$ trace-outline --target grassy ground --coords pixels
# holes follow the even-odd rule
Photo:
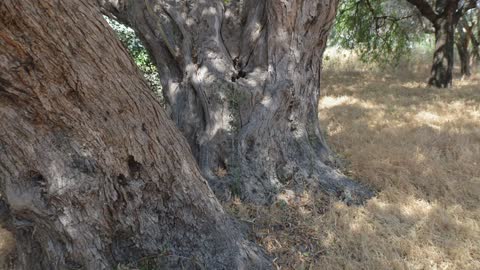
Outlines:
[[[348,207],[344,204],[321,195],[285,193],[272,207],[259,207],[235,202],[228,207],[234,214],[253,224],[255,238],[274,256],[276,269],[480,269],[480,75],[464,81],[455,80],[453,90],[426,88],[425,79],[428,75],[428,68],[411,62],[394,69],[361,65],[349,58],[350,63],[327,63],[323,78],[323,95],[320,106],[320,114],[330,145],[346,162],[346,173],[380,192],[363,206]]]

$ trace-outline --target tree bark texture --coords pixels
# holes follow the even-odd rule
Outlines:
[[[322,136],[318,116],[318,102],[320,94],[320,77],[322,58],[330,28],[335,17],[338,0],[269,0],[265,1],[247,0],[234,0],[230,1],[210,0],[197,1],[189,0],[143,0],[139,1],[101,1],[107,13],[134,28],[145,44],[157,65],[171,117],[186,137],[203,173],[218,196],[224,200],[234,193],[247,201],[266,203],[283,187],[290,186],[297,188],[308,186],[321,189],[340,196],[351,202],[358,202],[372,195],[369,190],[350,180],[331,167],[334,159]]]
[[[248,242],[224,212],[199,170],[186,142],[149,90],[127,53],[101,16],[97,2],[66,0],[62,1],[46,0],[1,0],[0,5],[0,197],[8,205],[10,222],[17,242],[16,269],[114,269],[118,264],[137,262],[146,257],[154,258],[165,268],[208,269],[257,269],[270,268],[261,250]]]

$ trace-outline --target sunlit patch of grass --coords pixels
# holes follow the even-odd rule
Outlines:
[[[326,70],[323,75],[323,96],[320,105],[320,117],[327,134],[329,143],[346,162],[346,173],[354,178],[379,190],[378,195],[363,206],[349,206],[320,194],[295,194],[288,191],[281,195],[276,203],[268,207],[243,204],[239,202],[226,205],[231,212],[253,224],[255,238],[275,259],[276,269],[480,269],[480,76],[476,75],[468,80],[455,80],[453,89],[426,88],[425,79],[428,75],[427,65],[397,72],[354,68]]]

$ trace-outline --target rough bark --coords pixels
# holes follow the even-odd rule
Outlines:
[[[233,193],[248,201],[267,202],[283,187],[314,187],[341,196],[348,202],[359,202],[373,194],[367,189],[352,181],[331,167],[334,161],[322,135],[317,114],[320,86],[321,65],[328,34],[336,13],[338,0],[321,0],[261,1],[251,0],[233,1],[207,0],[203,1],[143,0],[139,1],[101,1],[107,13],[134,28],[146,45],[158,67],[165,97],[170,107],[171,117],[186,137],[203,173],[220,198],[226,199]]]
[[[154,259],[165,268],[206,269],[260,269],[270,267],[262,252],[246,240],[226,215],[202,176],[184,138],[179,133],[148,89],[139,72],[100,14],[96,2],[67,0],[62,1],[46,0],[1,0],[0,5],[0,196],[8,206],[10,222],[17,241],[17,269],[113,269],[120,263],[132,263],[147,257]]]

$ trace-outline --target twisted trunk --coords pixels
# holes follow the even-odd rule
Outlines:
[[[0,134],[0,198],[8,205],[11,229],[15,230],[17,245],[17,269],[114,269],[121,263],[133,263],[147,257],[166,268],[209,269],[261,269],[269,266],[261,251],[247,241],[227,217],[199,171],[185,141],[148,89],[134,65],[97,10],[97,6],[89,1],[16,0],[3,0],[0,4]]]
[[[227,199],[232,194],[238,195],[247,200],[257,202],[267,202],[281,187],[290,186],[297,188],[311,186],[342,196],[349,202],[359,202],[371,195],[370,191],[350,180],[329,166],[333,164],[332,155],[323,138],[319,124],[317,110],[320,91],[320,75],[323,55],[329,31],[336,13],[337,0],[256,1],[252,0],[234,1],[143,0],[101,2],[109,14],[134,28],[144,42],[157,65],[171,117],[187,139],[203,174],[221,199]]]

